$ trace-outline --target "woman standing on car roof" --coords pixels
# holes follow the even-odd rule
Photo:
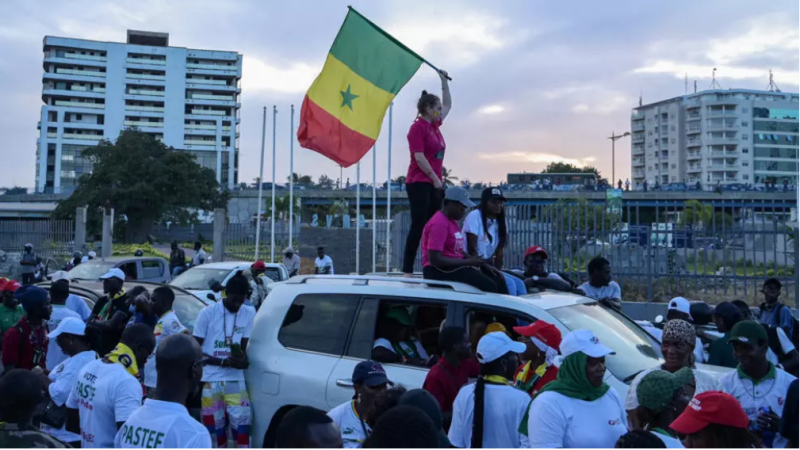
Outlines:
[[[694,326],[684,320],[674,319],[667,322],[664,327],[661,339],[662,353],[665,361],[662,365],[645,370],[636,375],[631,383],[625,402],[625,408],[630,415],[639,405],[636,390],[639,384],[646,375],[654,371],[663,370],[671,373],[675,373],[684,368],[691,368],[694,375],[693,383],[696,393],[700,393],[713,390],[719,390],[720,386],[717,380],[711,375],[701,370],[696,369],[694,363],[694,347],[696,343],[696,332]]]

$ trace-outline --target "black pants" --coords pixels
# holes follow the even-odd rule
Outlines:
[[[484,292],[508,294],[507,286],[503,277],[493,277],[483,273],[482,271],[472,267],[463,267],[451,270],[444,271],[432,266],[427,266],[423,268],[423,278],[432,280],[461,282],[475,287]]]
[[[424,227],[432,216],[441,208],[442,198],[442,191],[433,187],[430,183],[417,182],[406,184],[407,195],[409,200],[411,216],[411,225],[406,240],[402,265],[402,273],[413,273],[414,263]]]
[[[25,274],[21,274],[21,279],[23,287],[24,286],[26,286],[34,284],[35,278],[35,274],[33,273],[23,273]]]

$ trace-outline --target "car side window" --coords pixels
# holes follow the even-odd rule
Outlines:
[[[496,331],[504,329],[508,332],[511,338],[515,340],[519,339],[519,334],[513,330],[514,327],[525,326],[536,321],[536,318],[512,311],[496,309],[492,309],[476,305],[467,308],[466,313],[465,322],[471,344],[474,351],[477,347],[478,342],[483,335],[487,333],[487,327],[491,327],[491,331]]]
[[[164,275],[164,267],[159,261],[155,260],[141,260],[142,268],[142,279],[148,279],[157,278]]]
[[[132,262],[121,264],[118,268],[122,270],[125,274],[127,280],[134,280],[139,279],[137,272],[137,266],[136,261]]]
[[[314,294],[298,296],[290,307],[280,329],[278,339],[281,344],[287,348],[310,351],[340,356],[344,353],[345,346],[359,301],[360,296],[343,294],[339,295],[333,294],[328,295]]]
[[[441,353],[438,344],[439,331],[447,316],[447,303],[404,301],[400,299],[380,299],[368,298],[362,303],[347,355],[363,359],[371,359],[384,363],[396,363],[420,367],[428,365]]]

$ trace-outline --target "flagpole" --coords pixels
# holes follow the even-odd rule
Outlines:
[[[289,248],[293,245],[293,187],[294,183],[293,160],[294,127],[294,106],[292,103],[290,114],[290,190],[289,195],[290,199],[289,210],[289,223],[288,221],[289,229],[288,234]]]
[[[275,166],[276,160],[276,125],[277,109],[276,105],[273,105],[273,134],[272,157],[272,188],[271,211],[271,244],[270,253],[271,257],[270,262],[274,262],[275,233],[276,197],[276,184],[275,174],[276,170]]]
[[[373,152],[372,183],[372,232],[373,236],[372,243],[372,273],[376,272],[377,230],[377,212],[376,201],[377,197],[376,176],[376,145],[373,144],[372,154]]]
[[[263,106],[262,134],[260,164],[260,169],[258,183],[259,181],[258,192],[258,210],[256,232],[256,239],[254,260],[258,261],[260,253],[260,235],[262,212],[263,174],[264,156],[265,144],[266,122],[267,115],[266,106]]]
[[[386,235],[386,273],[389,274],[390,268],[390,259],[391,251],[390,247],[391,221],[391,201],[392,195],[391,162],[392,140],[392,128],[393,106],[393,101],[389,107],[389,118],[388,141],[388,158],[387,179],[388,177],[387,186],[387,212]]]
[[[360,161],[358,161],[356,169],[356,183],[357,181],[356,195],[356,252],[355,264],[356,268],[356,273],[360,275]]]

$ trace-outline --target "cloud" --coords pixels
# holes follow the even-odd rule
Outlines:
[[[734,80],[757,79],[768,80],[768,71],[763,67],[752,67],[738,66],[716,65],[711,64],[703,65],[688,63],[683,63],[665,60],[661,60],[653,62],[649,65],[635,69],[632,73],[654,73],[671,74],[677,78],[683,79],[685,77],[692,79],[712,79],[713,68],[717,68],[717,79],[730,79]],[[774,75],[776,82],[796,83],[796,81],[800,76],[800,72],[796,71],[776,71]],[[699,88],[705,88],[703,85]]]
[[[483,115],[493,115],[501,113],[507,110],[503,105],[497,104],[487,105],[482,107],[478,109],[477,113]]]
[[[515,151],[510,152],[479,154],[478,159],[491,160],[497,162],[504,162],[519,163],[523,161],[531,163],[549,164],[555,162],[572,164],[573,166],[584,167],[590,165],[596,161],[596,158],[591,156],[580,158],[569,158],[554,154],[533,152]]]
[[[290,94],[305,93],[321,70],[320,65],[313,65],[303,62],[289,62],[279,66],[269,64],[259,58],[245,55],[243,63],[243,75],[242,79],[243,91],[247,88],[247,92],[268,91]]]
[[[597,97],[599,99],[592,104],[580,103],[572,107],[572,112],[580,114],[588,113],[600,115],[609,115],[630,107],[633,103],[633,99],[622,94],[608,93],[610,94]]]

